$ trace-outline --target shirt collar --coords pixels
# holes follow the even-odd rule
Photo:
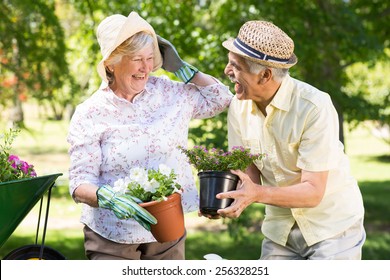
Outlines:
[[[274,97],[270,104],[271,105],[281,110],[288,111],[289,111],[290,107],[293,88],[292,78],[288,75],[286,75],[286,76],[283,80],[280,87]]]
[[[292,80],[292,78],[287,74],[285,78],[283,80],[277,92],[271,102],[268,106],[272,106],[281,110],[288,111],[289,111],[290,107],[290,102],[292,95],[293,90],[292,89],[293,85]],[[259,110],[256,104],[253,100],[248,100],[249,103],[250,101],[251,107],[251,113],[256,115]]]
[[[103,91],[107,99],[117,105],[125,104],[129,104],[130,102],[127,100],[123,98],[117,96],[111,89],[108,85],[108,84],[103,81],[100,86],[99,89],[99,90]],[[134,98],[133,102],[145,94],[145,93],[150,92],[150,90],[149,83],[147,83],[144,90],[134,97]]]

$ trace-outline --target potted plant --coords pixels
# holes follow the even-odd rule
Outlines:
[[[158,242],[164,242],[176,240],[182,236],[185,232],[183,211],[181,201],[181,187],[176,181],[176,176],[174,170],[163,164],[160,164],[157,170],[153,169],[146,169],[139,167],[135,167],[131,169],[128,176],[117,180],[114,184],[113,190],[120,193],[125,193],[131,196],[133,200],[146,210],[150,215],[148,220],[153,221],[149,224],[141,224],[144,228],[149,229]]]
[[[208,149],[203,146],[195,146],[191,149],[179,148],[187,157],[190,163],[197,169],[198,173],[200,189],[200,212],[203,214],[212,216],[217,215],[217,210],[228,206],[232,203],[233,199],[224,199],[220,200],[215,197],[217,193],[235,190],[239,179],[237,175],[231,173],[230,170],[240,170],[244,171],[256,160],[260,160],[264,156],[260,154],[252,154],[249,149],[238,146],[233,147],[230,151],[225,151],[222,149],[216,148]]]

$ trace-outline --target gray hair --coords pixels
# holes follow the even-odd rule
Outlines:
[[[121,62],[123,56],[134,56],[135,54],[146,46],[154,44],[153,36],[149,33],[145,32],[138,32],[131,37],[126,40],[113,51],[110,56],[106,59],[104,63],[107,77],[107,79],[110,85],[114,82],[115,78],[113,72],[110,71],[108,66],[112,66],[117,64]]]
[[[271,70],[273,75],[273,79],[277,82],[282,82],[283,80],[289,72],[289,70],[288,68],[284,69],[280,68],[274,68],[265,66],[250,60],[246,59],[245,60],[251,73],[256,74],[266,69],[270,69]]]

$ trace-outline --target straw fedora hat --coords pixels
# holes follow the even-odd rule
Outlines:
[[[271,23],[266,21],[247,21],[240,29],[237,38],[233,39],[229,39],[223,42],[222,45],[231,52],[237,54],[257,63],[274,68],[289,68],[296,64],[298,60],[294,53],[294,42],[287,34],[278,27]]]
[[[97,70],[101,78],[107,83],[107,80],[104,62],[119,45],[135,34],[141,31],[145,31],[151,34],[154,39],[154,64],[153,71],[155,71],[162,66],[162,58],[160,53],[156,34],[152,26],[142,18],[135,12],[131,12],[128,17],[119,14],[115,14],[104,19],[99,25],[96,32],[98,42],[100,46],[101,53],[103,57],[97,66]]]

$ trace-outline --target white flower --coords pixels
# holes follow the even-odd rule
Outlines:
[[[150,183],[151,183],[152,188],[151,192],[153,192],[153,193],[157,191],[160,186],[160,182],[159,182],[153,178]]]
[[[164,164],[159,164],[159,171],[160,173],[169,177],[170,173],[171,174],[172,171],[173,170],[166,165]]]
[[[158,188],[159,188],[160,184],[160,183],[153,178],[152,180],[145,182],[145,184],[143,186],[146,192],[147,191],[148,191],[152,193],[155,193]]]
[[[130,177],[129,175],[130,180],[140,184],[143,185],[148,181],[148,174],[147,170],[144,169],[139,167],[135,167],[130,170]]]
[[[128,185],[128,184],[127,180],[123,179],[118,179],[118,180],[114,182],[114,185],[113,190],[118,193],[123,194],[126,192]]]

